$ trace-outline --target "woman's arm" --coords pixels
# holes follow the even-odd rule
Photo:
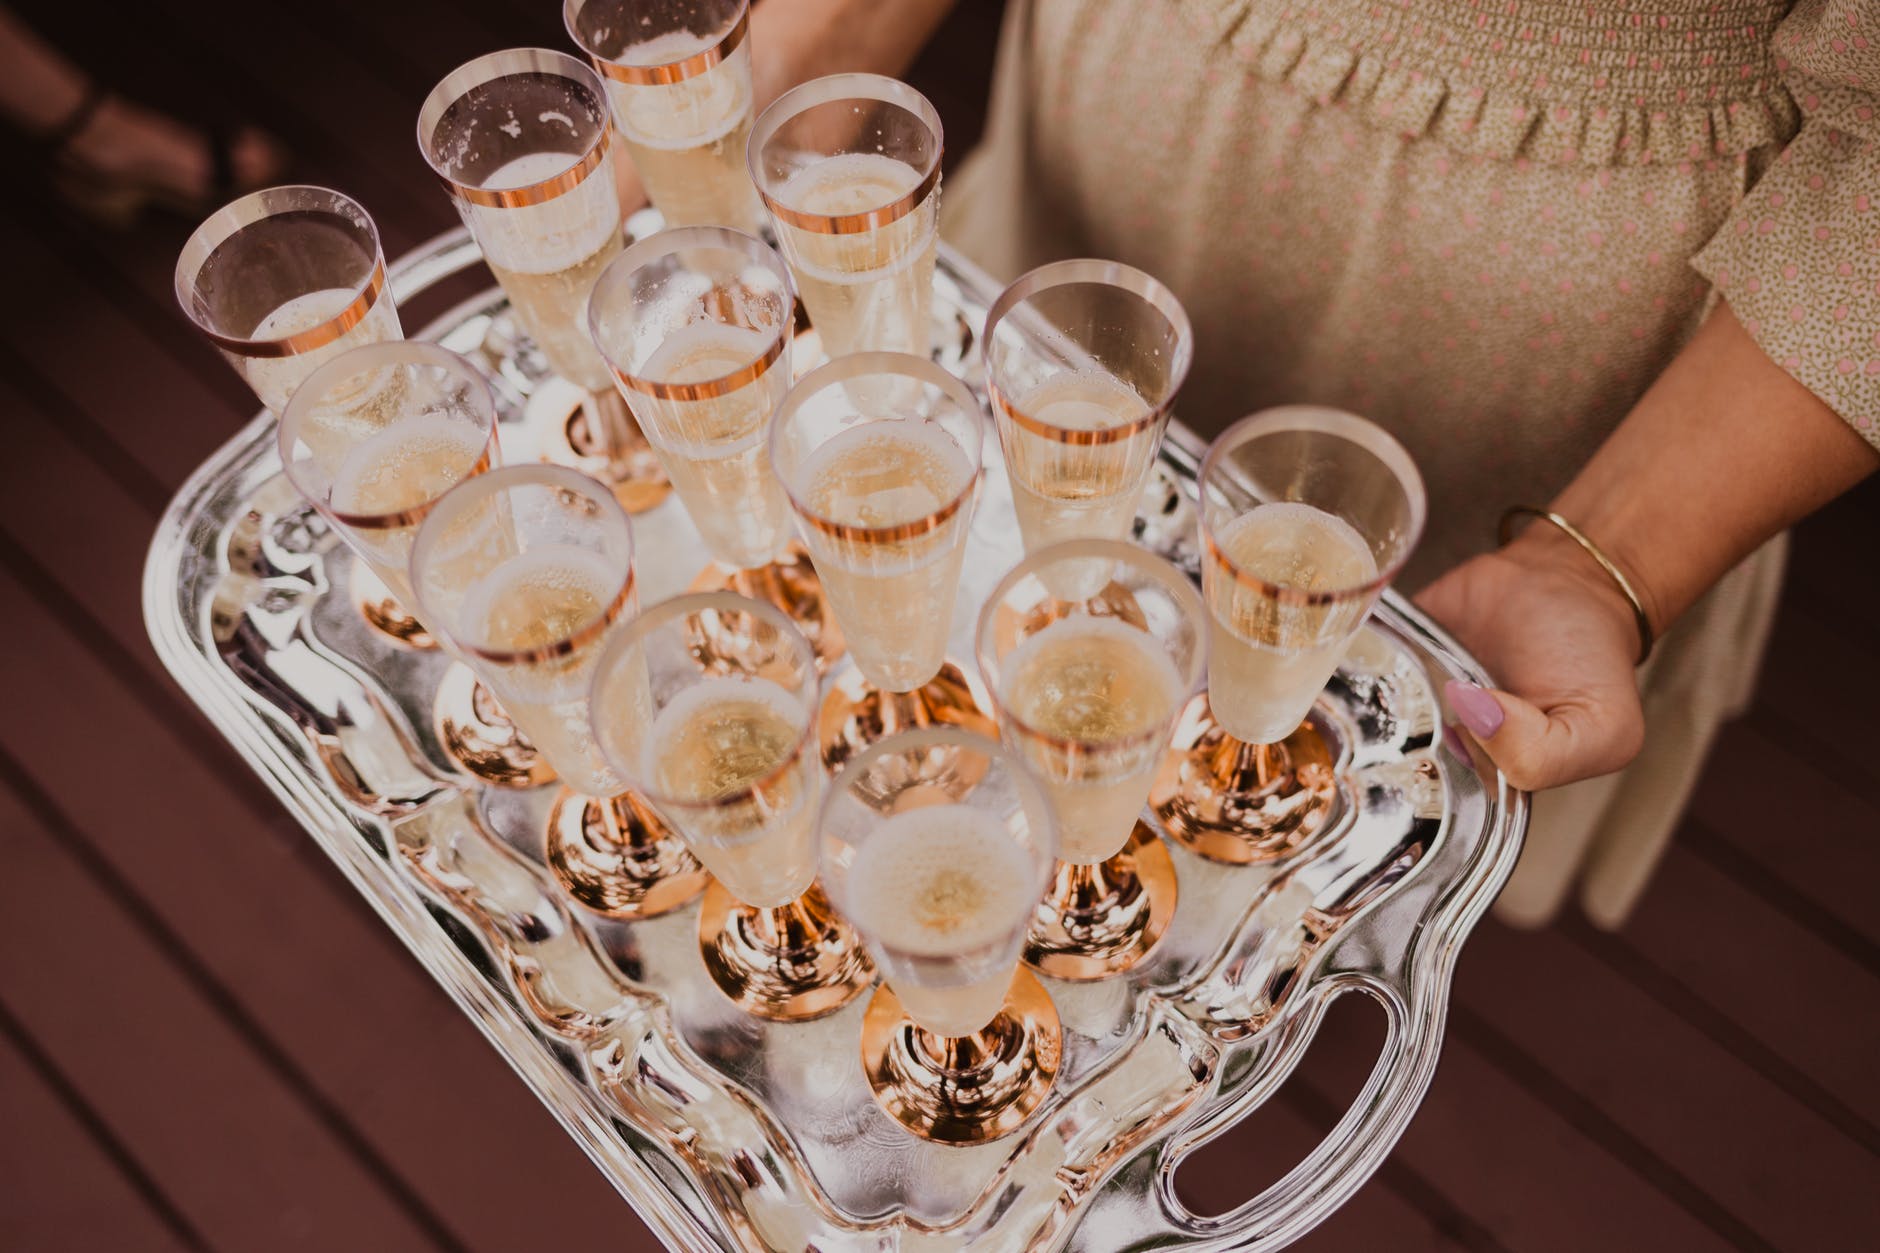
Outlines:
[[[785,91],[810,79],[833,73],[863,71],[898,76],[907,69],[957,0],[762,0],[753,7],[751,40],[757,111],[761,111]]]
[[[820,76],[843,72],[867,71],[894,76],[904,73],[957,0],[763,0],[752,7],[750,39],[755,109],[760,112],[791,87]],[[631,213],[649,202],[637,173],[623,153],[614,166],[624,211]]]
[[[1767,356],[1721,300],[1699,332],[1551,507],[1586,533],[1632,579],[1655,629],[1661,632],[1725,573],[1765,541],[1880,467],[1880,457],[1850,425]],[[1631,609],[1607,574],[1557,528],[1537,521],[1505,548],[1463,564],[1424,591],[1418,603],[1447,625],[1505,686],[1496,692],[1453,684],[1449,700],[1463,724],[1516,786],[1536,790],[1619,769],[1636,754],[1644,732],[1633,667],[1639,643]]]

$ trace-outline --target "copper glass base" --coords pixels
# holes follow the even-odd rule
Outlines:
[[[539,392],[544,412],[529,414],[529,421],[541,423],[541,457],[551,463],[568,466],[608,486],[621,504],[631,515],[648,511],[664,501],[672,487],[651,446],[617,391],[589,394],[570,389]]]
[[[380,578],[363,561],[354,561],[350,570],[348,592],[350,601],[367,625],[396,645],[421,650],[437,648],[436,642],[419,620],[400,603]]]
[[[715,879],[707,887],[699,918],[699,937],[703,962],[714,983],[743,1011],[771,1021],[805,1021],[830,1014],[852,1001],[873,980],[873,965],[854,932],[833,910],[819,886],[814,885],[794,903],[772,909],[742,905]]]
[[[933,1035],[908,1018],[897,996],[885,982],[875,993],[864,1015],[861,1044],[864,1073],[877,1103],[909,1132],[923,1139],[951,1145],[976,1145],[999,1139],[1019,1129],[1047,1097],[1060,1066],[1062,1039],[1057,1012],[1041,982],[1023,967],[1016,972],[999,1016],[973,1036],[950,1038]]]
[[[932,726],[953,726],[996,740],[998,736],[996,725],[984,711],[988,703],[958,664],[948,659],[934,679],[908,693],[890,693],[874,687],[856,670],[851,669],[829,685],[818,716],[818,738],[824,766],[832,772],[839,770],[848,759],[875,743],[897,733]],[[954,755],[941,750],[934,754],[934,770],[958,769],[945,764]],[[976,779],[966,779],[961,781],[969,786]]]
[[[555,780],[556,773],[469,668],[456,662],[445,670],[433,704],[433,723],[443,750],[455,764],[484,783],[511,788],[533,788]]]
[[[1334,752],[1315,723],[1308,720],[1282,742],[1252,745],[1229,736],[1213,719],[1205,693],[1193,700],[1178,721],[1171,746],[1149,801],[1169,836],[1203,857],[1233,865],[1269,861],[1298,849],[1323,828],[1337,800]]]
[[[816,654],[818,674],[825,674],[846,651],[846,643],[806,549],[800,542],[792,541],[777,559],[757,569],[732,569],[714,564],[701,573],[687,589],[691,592],[728,590],[751,599],[767,602],[783,611],[799,629]]]
[[[607,800],[584,797],[563,788],[550,813],[545,858],[558,882],[576,902],[593,912],[621,920],[651,918],[691,902],[705,887],[710,877],[681,842],[643,801],[629,793]]]
[[[1026,942],[1024,961],[1044,974],[1071,981],[1099,980],[1125,971],[1139,963],[1165,934],[1176,905],[1177,885],[1172,858],[1151,829],[1138,821],[1125,848],[1106,861],[1090,865],[1058,864],[1053,885],[1040,905]]]

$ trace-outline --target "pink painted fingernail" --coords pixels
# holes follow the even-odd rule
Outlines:
[[[1465,728],[1479,739],[1487,739],[1497,733],[1504,721],[1505,715],[1497,700],[1485,689],[1472,683],[1453,680],[1445,684],[1445,697]]]

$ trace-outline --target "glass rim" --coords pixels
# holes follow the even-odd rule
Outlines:
[[[565,657],[602,634],[621,616],[632,597],[637,578],[635,545],[631,520],[619,501],[602,484],[569,468],[539,463],[496,468],[458,482],[434,504],[415,538],[409,560],[410,581],[420,617],[457,648],[477,658],[499,665],[546,662]],[[527,486],[574,491],[620,521],[627,543],[626,572],[618,590],[593,618],[556,640],[529,649],[501,649],[472,644],[444,626],[450,617],[438,613],[421,580],[415,577],[447,522],[500,491]]]
[[[1201,689],[1206,675],[1209,653],[1210,614],[1198,588],[1169,561],[1129,541],[1102,539],[1079,539],[1060,542],[1025,556],[994,585],[982,607],[974,636],[975,658],[996,719],[1007,720],[1029,739],[1059,748],[1109,752],[1145,746],[1168,736],[1168,728],[1143,731],[1099,741],[1063,736],[1036,727],[1010,709],[1001,696],[1000,685],[994,676],[1002,666],[990,639],[997,607],[1020,580],[1059,560],[1109,559],[1122,561],[1148,573],[1164,585],[1192,619],[1198,636],[1195,654],[1183,670],[1184,687],[1168,718],[1173,721]]]
[[[386,271],[380,234],[375,221],[359,202],[342,192],[313,184],[286,184],[252,191],[220,207],[198,224],[180,250],[173,277],[174,294],[183,312],[201,334],[226,351],[250,358],[281,358],[303,354],[336,341],[364,319],[381,297],[387,297]],[[195,297],[195,282],[214,251],[247,226],[290,212],[325,213],[355,227],[362,226],[371,244],[372,265],[368,275],[351,289],[351,299],[338,314],[307,330],[276,339],[253,339],[227,335],[199,317]],[[325,200],[325,205],[295,202]]]
[[[293,392],[277,421],[276,442],[283,471],[297,491],[323,514],[348,527],[363,530],[389,530],[419,524],[456,485],[495,468],[498,444],[498,424],[493,392],[486,377],[465,356],[426,341],[393,340],[350,348],[314,369]],[[384,514],[351,514],[331,507],[331,486],[319,494],[309,490],[297,468],[306,460],[292,456],[292,448],[310,411],[316,406],[326,384],[341,376],[386,364],[409,362],[442,369],[471,381],[475,416],[484,432],[482,454],[466,476],[421,504]]]
[[[1018,756],[997,740],[956,727],[933,725],[885,737],[857,753],[828,781],[817,822],[820,860],[827,866],[826,850],[831,841],[856,846],[856,841],[829,834],[828,814],[841,798],[848,795],[865,770],[883,758],[900,753],[950,745],[978,751],[1013,775],[1021,791],[1028,793],[1043,818],[1044,839],[1036,839],[1028,817],[1027,826],[1037,850],[1024,849],[1038,864],[1033,900],[1041,897],[1058,863],[1060,835],[1058,818],[1041,783]],[[951,803],[967,804],[962,796]]]
[[[1166,419],[1192,365],[1194,346],[1192,324],[1179,300],[1167,286],[1146,272],[1121,262],[1094,258],[1078,258],[1044,264],[1022,275],[1002,291],[988,309],[983,335],[988,390],[997,408],[1026,432],[1073,446],[1099,445],[1126,439]],[[1098,285],[1123,290],[1137,297],[1166,318],[1175,332],[1176,351],[1162,395],[1150,403],[1149,412],[1131,423],[1096,430],[1055,426],[1023,412],[1000,383],[1000,373],[992,351],[998,325],[1021,305],[1043,291],[1069,285]]]
[[[1407,564],[1423,531],[1428,511],[1425,483],[1406,448],[1378,424],[1353,413],[1328,406],[1299,404],[1274,407],[1251,414],[1230,425],[1209,447],[1198,470],[1196,483],[1199,530],[1208,561],[1225,570],[1235,581],[1288,605],[1328,605],[1366,598],[1387,586]],[[1241,567],[1222,551],[1207,516],[1206,492],[1216,466],[1230,447],[1237,448],[1252,438],[1288,430],[1312,431],[1343,439],[1372,453],[1394,474],[1405,492],[1410,515],[1407,533],[1395,560],[1379,568],[1374,578],[1350,587],[1306,590],[1260,578]]]
[[[744,804],[756,798],[760,790],[781,779],[798,765],[815,736],[822,688],[814,651],[788,616],[774,606],[726,590],[685,594],[673,596],[639,612],[600,656],[588,692],[590,723],[598,723],[599,694],[621,659],[656,628],[679,616],[712,609],[751,614],[773,625],[803,662],[808,698],[803,727],[786,758],[766,774],[726,794],[705,800],[686,800],[669,795],[646,778],[640,764],[625,765],[615,761],[606,746],[606,737],[596,734],[594,738],[609,766],[629,781],[630,788],[660,806],[702,812]]]
[[[873,73],[853,72],[823,76],[799,85],[779,96],[757,116],[746,144],[747,171],[767,209],[783,223],[818,234],[858,234],[884,227],[915,210],[939,184],[945,133],[938,112],[925,95],[901,80]],[[915,187],[885,205],[855,213],[828,215],[797,210],[771,194],[759,157],[769,141],[784,124],[813,107],[847,100],[866,100],[895,105],[916,116],[934,137],[933,152]]]
[[[631,244],[604,267],[587,298],[585,318],[590,339],[620,386],[658,399],[686,401],[713,399],[741,389],[764,375],[783,355],[794,336],[795,287],[788,267],[774,249],[757,237],[728,227],[695,226],[665,229]],[[654,380],[618,367],[612,354],[601,342],[596,311],[597,301],[604,289],[622,284],[627,276],[672,253],[695,248],[717,248],[738,253],[772,271],[781,281],[785,307],[778,325],[762,352],[751,362],[718,378],[684,383]]]
[[[958,377],[926,358],[904,353],[880,351],[844,355],[823,364],[796,381],[771,416],[768,449],[773,471],[778,463],[777,450],[786,426],[812,395],[867,374],[887,374],[914,378],[937,387],[972,420],[973,446],[961,448],[973,467],[958,492],[925,517],[906,522],[874,526],[835,522],[809,507],[800,497],[792,476],[778,472],[778,478],[796,513],[820,531],[839,539],[875,544],[901,541],[932,533],[948,523],[974,494],[983,475],[984,413],[976,397]],[[844,431],[879,422],[903,422],[910,418],[864,418]]]
[[[503,49],[476,57],[452,70],[434,86],[419,109],[416,131],[421,156],[453,197],[481,207],[512,208],[546,203],[574,190],[599,168],[607,155],[612,140],[612,114],[600,79],[589,63],[562,51],[535,47]],[[497,189],[469,185],[456,180],[435,158],[433,141],[438,126],[448,109],[472,89],[505,77],[539,74],[563,77],[579,85],[591,97],[599,123],[596,133],[570,166],[550,177],[522,187]]]
[[[626,64],[606,58],[583,38],[578,29],[577,19],[593,0],[565,0],[563,7],[564,27],[572,42],[588,55],[597,71],[608,80],[635,85],[667,85],[703,75],[731,56],[744,42],[748,35],[750,0],[737,0],[737,12],[729,26],[711,46],[671,62],[649,65]]]

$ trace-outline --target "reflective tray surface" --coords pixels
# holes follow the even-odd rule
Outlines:
[[[1016,1136],[958,1149],[912,1138],[876,1106],[863,1079],[857,1045],[866,996],[819,1022],[774,1025],[739,1014],[708,980],[696,947],[696,904],[648,922],[608,923],[570,903],[544,869],[541,830],[552,791],[482,788],[446,764],[429,713],[445,659],[395,647],[364,625],[346,594],[352,559],[281,476],[270,417],[262,413],[183,487],[159,527],[145,568],[144,613],[158,653],[181,685],[657,1232],[675,1249],[1279,1249],[1321,1221],[1371,1174],[1400,1136],[1434,1072],[1456,952],[1511,870],[1526,821],[1526,797],[1476,767],[1441,720],[1437,694],[1450,677],[1487,681],[1475,663],[1404,600],[1388,592],[1314,712],[1340,756],[1338,814],[1322,833],[1282,859],[1238,868],[1203,860],[1171,842],[1181,900],[1167,936],[1147,961],[1120,978],[1088,984],[1046,980],[1066,1030],[1062,1072],[1043,1110]],[[1370,995],[1387,1011],[1387,1042],[1364,1091],[1325,1142],[1268,1190],[1222,1217],[1193,1216],[1176,1197],[1172,1178],[1184,1155],[1267,1100],[1299,1061],[1331,1000],[1350,991]],[[505,412],[504,461],[531,458],[520,412],[554,386],[493,288],[422,332],[488,365]],[[993,583],[1020,556],[1004,472],[990,455],[952,633],[953,657],[970,668],[970,626]],[[1195,572],[1193,486],[1201,444],[1175,423],[1138,522],[1139,541]],[[976,332],[997,286],[944,249],[936,283],[937,357],[982,391]],[[676,497],[635,520],[644,605],[683,590],[707,559]],[[442,236],[391,268],[400,300],[481,260],[462,230]]]

